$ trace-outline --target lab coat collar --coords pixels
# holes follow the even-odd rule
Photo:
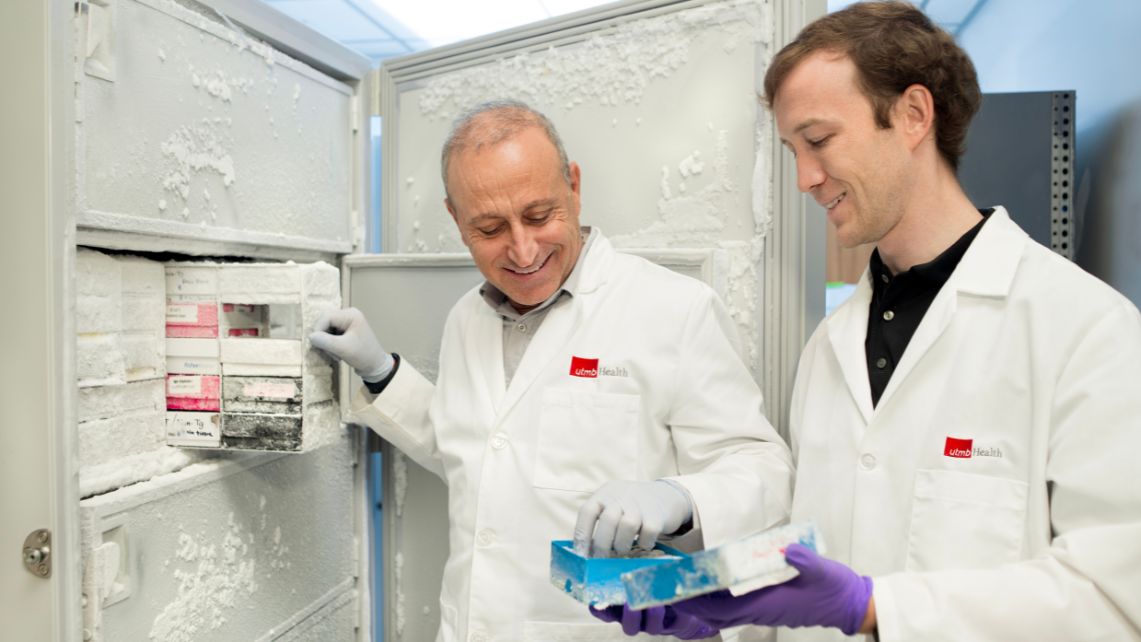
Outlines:
[[[865,342],[872,288],[870,271],[866,268],[854,293],[826,322],[828,338],[850,393],[866,424],[870,422],[876,409],[884,407],[909,373],[948,326],[957,308],[959,293],[988,297],[1004,297],[1010,292],[1027,234],[1013,222],[1003,207],[995,207],[941,292],[932,303],[912,338],[877,406],[873,407],[867,370]]]
[[[1028,235],[1015,223],[1011,220],[1005,208],[997,205],[948,281],[947,287],[954,288],[957,292],[988,297],[1004,297],[1008,295],[1013,283]]]
[[[579,260],[584,262],[579,279],[573,285],[572,295],[586,294],[596,291],[605,283],[613,267],[615,256],[615,251],[609,241],[597,227],[592,227],[590,241],[587,251]]]

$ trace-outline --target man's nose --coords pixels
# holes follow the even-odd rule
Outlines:
[[[511,239],[508,251],[509,258],[515,265],[521,268],[530,268],[539,255],[539,246],[534,237],[534,233],[525,227],[526,226],[514,226],[511,232]]]
[[[802,192],[808,193],[824,182],[825,175],[819,163],[807,154],[802,154],[797,156],[796,160],[797,178],[798,189]]]

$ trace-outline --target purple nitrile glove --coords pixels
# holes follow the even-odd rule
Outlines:
[[[719,630],[693,616],[680,613],[668,606],[656,606],[641,610],[635,610],[626,605],[615,605],[600,610],[591,606],[590,611],[593,616],[605,622],[620,622],[624,633],[630,636],[646,633],[656,635],[670,635],[683,640],[694,640],[710,638],[718,634]]]
[[[859,575],[844,564],[819,556],[811,549],[799,544],[790,544],[785,551],[786,560],[801,573],[786,583],[764,588],[736,597],[725,590],[677,602],[673,606],[678,612],[691,615],[718,628],[726,628],[747,624],[792,627],[821,626],[838,628],[848,636],[858,632],[866,615],[872,591],[872,578]]]

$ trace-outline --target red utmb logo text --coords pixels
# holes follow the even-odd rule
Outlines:
[[[591,359],[572,356],[570,371],[570,375],[578,377],[591,378],[597,378],[599,374],[599,359],[595,358]]]
[[[961,439],[950,437],[946,437],[944,455],[948,457],[959,458],[972,458],[972,453],[973,439]]]

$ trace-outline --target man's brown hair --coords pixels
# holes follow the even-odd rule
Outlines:
[[[910,4],[893,0],[858,3],[823,17],[806,26],[797,37],[777,54],[768,68],[764,81],[764,101],[771,108],[782,84],[795,67],[812,54],[823,51],[847,55],[857,68],[859,86],[872,104],[877,126],[884,129],[891,128],[890,110],[907,87],[917,83],[924,86],[932,93],[935,109],[935,129],[937,149],[953,170],[957,170],[959,160],[964,152],[967,129],[981,102],[981,96],[974,64],[949,34],[935,26],[927,16]]]

